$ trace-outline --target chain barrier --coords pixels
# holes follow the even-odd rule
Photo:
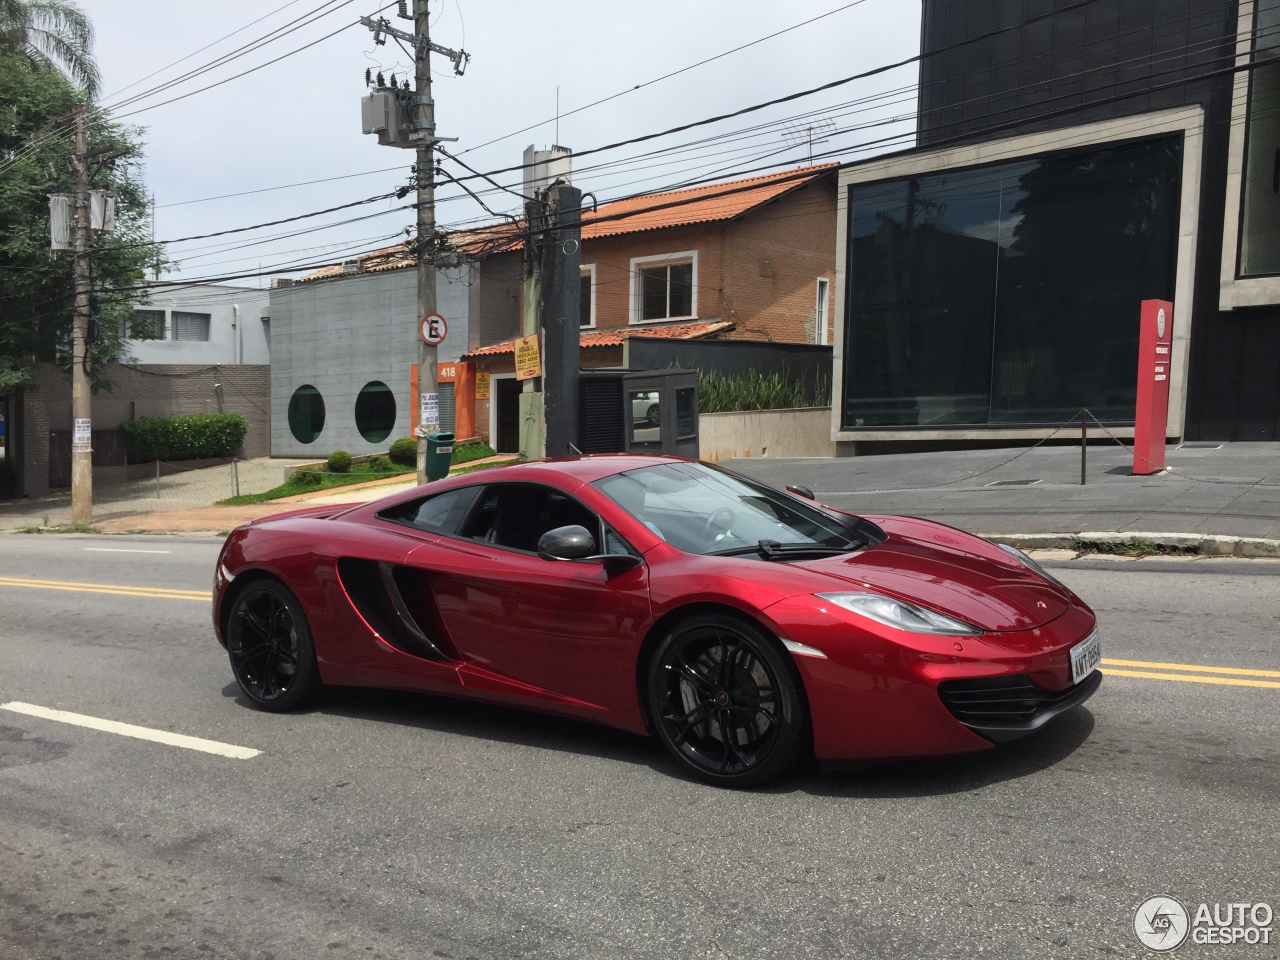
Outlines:
[[[1265,476],[1256,481],[1234,481],[1190,476],[1177,471],[1173,466],[1160,467],[1149,459],[1136,451],[1133,447],[1125,444],[1122,438],[1116,436],[1099,420],[1091,412],[1086,410],[1089,419],[1094,423],[1121,448],[1139,459],[1156,471],[1153,476],[1166,475],[1187,481],[1211,485],[1240,486],[1251,488],[1262,488],[1273,489],[1280,488],[1280,484],[1265,482]]]

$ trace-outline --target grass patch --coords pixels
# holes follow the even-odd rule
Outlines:
[[[463,445],[455,445],[451,460],[451,466],[456,466],[477,460],[495,456],[496,452],[489,444],[482,442],[476,442]]]
[[[1089,541],[1078,538],[1072,540],[1070,548],[1081,554],[1101,554],[1136,557],[1140,558],[1161,555],[1193,555],[1199,552],[1195,546],[1181,547],[1158,544],[1139,537],[1132,537],[1124,541]]]
[[[477,471],[493,467],[499,467],[517,463],[520,458],[512,458],[510,459],[488,463],[477,464],[473,466],[452,470],[450,475],[459,475]]]
[[[101,532],[93,524],[79,524],[32,526],[17,528],[16,532],[28,534],[43,534],[47,533],[58,534],[72,533],[95,534]]]

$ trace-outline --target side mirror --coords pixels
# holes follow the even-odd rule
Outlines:
[[[785,489],[789,492],[801,497],[811,500],[815,500],[815,494],[811,489],[803,485],[796,484],[794,485],[787,485]]]
[[[633,555],[625,553],[621,554],[605,554],[592,556],[587,558],[592,561],[598,562],[611,574],[624,572],[634,569],[642,564],[642,559]]]
[[[590,558],[596,549],[595,539],[587,529],[580,525],[567,525],[547,531],[540,538],[537,545],[538,555],[544,559],[553,560],[578,560]]]

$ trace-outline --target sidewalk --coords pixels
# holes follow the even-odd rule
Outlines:
[[[1167,473],[1144,477],[1131,476],[1132,454],[1114,445],[1088,447],[1086,485],[1080,486],[1080,450],[1078,446],[933,452],[832,459],[734,460],[725,465],[775,485],[804,484],[832,506],[862,514],[902,514],[930,518],[979,534],[1072,534],[1095,531],[1185,533],[1280,539],[1280,443],[1192,443],[1167,450]]]

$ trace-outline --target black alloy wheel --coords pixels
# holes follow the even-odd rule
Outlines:
[[[654,726],[669,751],[689,772],[713,784],[732,787],[754,786],[781,775],[801,757],[807,723],[798,678],[783,649],[758,627],[730,615],[704,614],[680,622],[660,644],[649,667],[649,705]]]
[[[298,707],[318,693],[321,683],[309,629],[300,603],[288,589],[275,580],[262,579],[254,582],[242,590],[236,598],[228,620],[227,644],[230,661],[238,685],[255,708],[280,713]]]

